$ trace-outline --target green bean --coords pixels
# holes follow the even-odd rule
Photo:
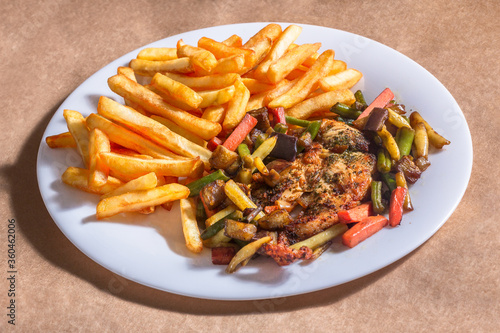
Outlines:
[[[384,148],[380,148],[377,155],[377,170],[382,173],[386,173],[390,171],[392,166],[391,158],[388,152]]]
[[[241,143],[237,148],[238,153],[242,159],[246,156],[251,154],[251,153],[247,145],[248,144]]]
[[[285,116],[286,122],[287,124],[298,125],[296,126],[307,127],[310,123],[310,121],[300,119],[289,116]]]
[[[287,130],[288,130],[288,126],[285,124],[281,123],[277,123],[274,128],[274,131],[279,133],[286,134]]]
[[[225,222],[228,219],[239,220],[242,216],[242,215],[241,211],[236,211],[224,217],[219,220],[211,225],[201,233],[200,237],[204,240],[208,239],[216,235],[218,232],[224,228]]]
[[[196,219],[198,223],[200,223],[204,222],[207,218],[206,212],[203,205],[202,201],[199,199],[197,203],[196,210]]]
[[[311,141],[313,141],[317,135],[318,133],[322,122],[318,120],[319,121],[313,121],[308,125],[306,129],[302,135],[306,134],[304,133],[309,133],[311,137]],[[297,152],[299,153],[303,151],[306,148],[302,146],[298,146],[297,148]],[[298,142],[300,141],[299,139]]]
[[[330,110],[330,111],[339,115],[344,118],[357,119],[362,112],[351,108],[345,104],[341,103],[336,103]]]
[[[186,185],[190,191],[190,197],[198,195],[203,187],[212,182],[220,179],[226,181],[230,179],[231,178],[227,177],[223,171],[224,170],[218,170],[204,177],[197,180]]]
[[[348,125],[352,125],[353,123],[353,119],[345,118],[344,118],[340,116],[339,116],[335,119],[338,121],[343,122]]]
[[[391,173],[384,173],[381,175],[382,179],[389,189],[390,191],[391,194],[393,190],[396,189],[397,185],[395,179]]]
[[[385,211],[385,207],[382,201],[382,182],[380,181],[372,181],[371,186],[371,196],[373,208],[376,213],[381,214]]]
[[[254,144],[254,150],[258,148],[267,138],[266,134],[262,133],[256,137]]]
[[[402,156],[409,155],[411,151],[413,140],[414,140],[415,132],[414,130],[408,127],[402,127],[400,128],[399,128],[396,135],[397,139],[397,144],[399,148],[400,154]]]
[[[357,102],[358,102],[365,106],[367,105],[366,101],[363,94],[361,90],[357,90],[354,95]]]

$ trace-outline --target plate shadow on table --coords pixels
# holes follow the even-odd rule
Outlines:
[[[96,263],[81,252],[66,238],[53,221],[45,207],[38,188],[36,172],[36,158],[39,145],[45,129],[58,106],[56,106],[42,118],[24,143],[15,164],[5,166],[0,170],[0,174],[9,187],[11,202],[21,237],[27,240],[40,255],[51,263],[79,278],[86,281],[101,291],[128,302],[136,303],[153,308],[195,315],[223,315],[283,312],[335,303],[361,290],[387,275],[411,257],[419,248],[396,262],[376,272],[339,286],[302,295],[255,301],[217,301],[193,298],[164,292],[133,282],[115,274]]]

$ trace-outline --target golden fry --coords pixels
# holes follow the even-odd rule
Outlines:
[[[168,119],[158,116],[154,115],[150,117],[159,122],[168,128],[172,131],[182,136],[192,142],[202,147],[206,148],[207,144],[207,142],[198,136],[194,134],[179,126],[173,122]]]
[[[333,75],[327,76],[319,80],[319,85],[322,90],[326,91],[330,91],[344,89],[349,89],[355,85],[362,77],[362,73],[354,69],[351,68]]]
[[[177,45],[177,55],[179,58],[184,57],[188,57],[192,65],[195,72],[201,70],[206,72],[210,72],[217,64],[217,60],[215,56],[208,50],[186,44],[180,39]]]
[[[101,153],[110,152],[110,145],[109,138],[100,130],[96,128],[90,131],[89,140],[89,186],[93,186],[97,187],[102,186],[106,183],[109,173],[109,168],[102,160],[100,156]]]
[[[286,52],[283,56],[271,63],[268,69],[267,74],[267,79],[272,83],[276,83],[282,80],[296,68],[306,59],[311,55],[318,51],[322,43],[316,43],[314,44],[304,44],[297,47],[291,50]]]
[[[234,73],[220,74],[216,74],[198,77],[194,77],[190,76],[177,74],[173,73],[166,73],[165,75],[175,80],[180,82],[196,91],[203,90],[219,89],[227,87],[232,85],[240,78],[239,74]]]
[[[194,253],[200,253],[203,249],[203,243],[200,236],[200,233],[196,219],[196,208],[195,204],[193,200],[186,197],[180,200],[181,219],[182,223],[183,232],[185,239],[186,245],[189,250]]]
[[[173,121],[180,126],[196,133],[205,140],[209,140],[218,134],[221,130],[220,124],[208,121],[195,116],[187,112],[174,107],[164,102],[162,98],[158,95],[141,85],[136,83],[121,75],[116,75],[108,79],[108,84],[113,91],[121,96],[139,104],[148,111],[154,114],[164,117]]]
[[[220,89],[214,90],[199,91],[198,94],[202,97],[202,101],[198,108],[205,108],[211,106],[224,104],[230,101],[234,97],[235,91],[235,86],[233,85],[228,87]]]
[[[227,104],[223,105],[217,105],[209,107],[206,108],[203,113],[202,118],[205,119],[215,122],[220,123],[222,123],[224,119],[226,112]]]
[[[61,177],[62,181],[66,184],[86,192],[96,194],[103,195],[107,193],[116,189],[124,184],[123,182],[114,177],[108,176],[106,184],[100,187],[89,186],[88,182],[89,174],[89,170],[75,167],[68,167]]]
[[[73,148],[77,147],[76,143],[73,137],[70,132],[65,132],[63,133],[46,137],[46,141],[47,145],[51,148]]]
[[[271,84],[260,81],[256,79],[250,78],[242,78],[241,80],[244,85],[246,86],[249,91],[251,95],[267,91],[269,91],[277,86],[275,84]]]
[[[126,193],[116,196],[109,197],[102,200],[98,203],[96,211],[97,220],[113,216],[120,213],[140,211],[149,207],[163,204],[163,203],[177,200],[187,198],[189,194],[189,189],[183,185],[177,184],[169,184],[147,190],[140,190]]]
[[[160,73],[172,72],[177,73],[192,73],[194,70],[190,60],[191,59],[187,57],[177,59],[161,61],[154,61],[139,59],[132,59],[129,64],[129,65],[134,71],[136,73],[143,76],[149,76],[151,77],[155,75],[153,74]]]
[[[76,143],[79,152],[83,160],[85,166],[88,167],[89,165],[89,131],[86,125],[85,119],[79,112],[71,110],[66,109],[63,111],[63,115],[66,121],[69,131],[73,137]]]
[[[146,190],[151,189],[157,187],[158,183],[158,179],[157,175],[153,172],[152,172],[134,179],[126,183],[112,191],[109,192],[101,196],[101,200],[108,197],[120,195],[128,192],[140,190]]]
[[[234,34],[222,42],[223,43],[229,46],[237,47],[241,47],[242,45],[242,38],[239,36]]]
[[[315,113],[319,111],[328,110],[334,105],[338,102],[350,105],[355,102],[355,98],[353,93],[348,89],[342,89],[344,90],[339,90],[322,93],[314,97],[307,99],[300,103],[287,110],[287,115],[297,118],[302,119],[306,119]]]
[[[159,73],[156,73],[153,77],[151,82],[152,86],[158,90],[164,95],[175,102],[180,102],[181,107],[186,104],[188,107],[196,109],[200,104],[203,100],[203,98],[190,88],[183,84]]]
[[[163,61],[177,59],[177,49],[175,48],[146,48],[142,50],[141,50],[137,56],[137,59],[147,60],[154,61]]]
[[[246,114],[246,107],[250,96],[250,92],[239,79],[234,85],[235,89],[234,97],[229,101],[228,106],[226,111],[226,115],[222,125],[224,130],[228,131],[236,127]]]

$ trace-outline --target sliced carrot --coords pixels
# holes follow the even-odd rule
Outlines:
[[[217,147],[218,146],[222,144],[222,140],[217,137],[213,137],[212,139],[208,141],[207,145],[207,149],[211,150],[209,151],[214,151]]]
[[[351,228],[344,233],[342,237],[342,243],[347,246],[351,248],[368,238],[380,230],[388,224],[388,219],[381,215],[375,216],[369,216],[365,218],[361,221],[357,223]]]
[[[337,212],[340,222],[345,224],[348,223],[358,222],[367,217],[373,215],[373,207],[371,202],[368,202],[355,207],[351,209]]]
[[[404,200],[407,192],[407,189],[403,187],[398,187],[392,191],[391,196],[390,202],[389,219],[389,224],[393,227],[399,225],[402,219],[403,209]]]
[[[273,116],[273,127],[278,123],[286,124],[285,113],[284,108],[282,107],[279,107],[275,108],[270,108],[269,111]]]
[[[394,99],[394,93],[388,88],[384,89],[375,99],[363,112],[357,119],[361,119],[366,117],[370,114],[373,109],[377,107],[380,108],[384,108],[390,101]]]
[[[229,137],[227,138],[223,144],[223,146],[229,150],[234,151],[256,125],[258,121],[253,117],[249,114],[246,114],[245,116],[235,129],[233,131]]]

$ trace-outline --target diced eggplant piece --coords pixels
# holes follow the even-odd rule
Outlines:
[[[398,172],[403,172],[407,181],[412,184],[416,182],[420,177],[422,172],[419,167],[415,164],[410,156],[406,155],[407,156],[404,156],[396,163],[395,168]]]
[[[209,160],[210,165],[215,169],[225,169],[231,166],[239,157],[237,153],[229,150],[222,145],[219,145],[214,151],[211,156]]]
[[[278,139],[274,148],[269,155],[269,156],[288,161],[294,161],[296,157],[297,151],[297,138],[286,134],[276,132],[273,135],[277,136]]]
[[[371,112],[367,121],[364,127],[364,130],[377,131],[381,130],[385,122],[388,118],[389,113],[386,109],[382,108],[374,108]]]
[[[427,157],[423,156],[419,156],[415,161],[415,163],[419,169],[423,172],[424,171],[430,166],[430,162]]]
[[[235,176],[240,169],[240,168],[242,164],[241,158],[238,156],[236,160],[228,167],[224,169],[226,173],[230,175],[231,176]]]
[[[279,173],[280,173],[291,165],[292,165],[292,163],[283,159],[277,159],[268,163],[266,166],[268,169],[269,170],[274,170]]]
[[[228,237],[244,241],[250,241],[255,235],[257,231],[257,227],[254,225],[229,219],[225,221],[224,234]]]
[[[265,106],[261,108],[249,111],[248,114],[249,114],[255,118],[256,118],[258,122],[256,126],[254,127],[264,132],[269,128],[271,127],[271,125],[269,119],[269,115],[268,110]]]
[[[276,230],[280,229],[289,224],[293,220],[289,213],[284,209],[278,209],[263,217],[258,221],[259,226],[263,229],[268,230]]]
[[[250,223],[251,223],[258,214],[263,210],[262,206],[259,205],[257,208],[246,208],[243,212],[245,222]]]
[[[233,257],[235,256],[236,252],[236,251],[235,247],[216,247],[211,249],[212,253],[212,263],[215,265],[228,265]]]
[[[213,210],[214,209],[224,202],[227,197],[225,193],[224,188],[225,182],[222,180],[217,180],[207,185],[200,191],[200,195],[203,201],[209,210]]]

